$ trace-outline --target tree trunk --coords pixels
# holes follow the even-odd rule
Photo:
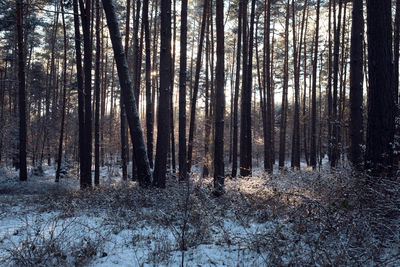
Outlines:
[[[188,151],[187,156],[188,157],[187,162],[187,172],[189,173],[191,170],[192,161],[193,145],[195,125],[196,108],[199,83],[201,64],[203,45],[205,28],[207,16],[207,12],[209,1],[205,0],[204,3],[202,21],[201,28],[200,37],[196,62],[195,81],[193,87],[193,95],[191,101],[191,115],[189,129]]]
[[[224,83],[224,28],[223,13],[224,5],[223,0],[216,0],[216,26],[217,48],[216,77],[216,99],[215,120],[214,155],[214,189],[216,194],[219,195],[223,193],[224,177],[224,120],[225,106]]]
[[[311,141],[310,160],[310,164],[314,170],[316,167],[316,115],[316,90],[317,68],[318,55],[319,37],[319,27],[320,5],[320,0],[318,0],[317,3],[317,7],[316,30],[315,34],[314,55],[313,65],[312,96],[312,100],[311,131]]]
[[[59,141],[59,145],[57,161],[57,166],[55,182],[59,182],[62,160],[63,144],[64,132],[66,101],[66,96],[67,70],[67,36],[65,20],[64,8],[63,1],[60,1],[62,16],[63,29],[64,45],[63,66],[63,100],[62,104],[61,123],[61,127]]]
[[[287,106],[288,102],[287,98],[288,90],[288,68],[289,36],[289,29],[290,7],[290,0],[288,0],[286,11],[285,28],[285,48],[284,71],[283,87],[282,100],[281,114],[280,125],[280,134],[279,157],[279,168],[283,168],[285,164],[286,142],[286,135],[287,113]]]
[[[160,79],[158,108],[157,125],[158,125],[157,136],[156,152],[153,184],[157,187],[161,188],[165,188],[166,176],[166,170],[168,147],[170,127],[169,122],[170,117],[169,112],[171,112],[169,109],[170,87],[171,83],[170,81],[171,71],[171,0],[161,0],[161,40],[160,63]]]
[[[130,133],[135,152],[135,160],[137,167],[139,186],[149,186],[151,182],[151,173],[141,126],[134,93],[132,87],[132,82],[129,76],[128,67],[126,58],[123,47],[114,5],[112,4],[112,0],[102,0],[103,6],[106,16],[109,30],[114,52],[122,94],[127,116]]]
[[[95,32],[96,38],[96,47],[95,70],[95,79],[94,83],[95,89],[95,172],[94,181],[95,185],[99,185],[100,177],[100,137],[99,133],[100,99],[100,52],[101,54],[100,45],[100,31],[101,27],[100,20],[100,5],[99,0],[96,0],[96,34]]]
[[[26,147],[27,130],[26,121],[26,109],[25,86],[25,59],[23,41],[23,5],[22,0],[17,0],[16,4],[17,18],[17,29],[18,51],[18,83],[19,119],[19,178],[20,181],[26,181],[27,179]]]
[[[368,64],[369,74],[368,114],[366,152],[366,168],[370,171],[372,175],[379,175],[390,174],[393,169],[393,150],[392,146],[394,137],[394,131],[395,105],[393,90],[392,37],[391,16],[391,0],[367,0],[367,7]]]
[[[81,178],[81,188],[86,188],[92,186],[91,168],[92,157],[91,153],[92,147],[92,127],[91,104],[91,86],[92,54],[92,43],[90,29],[90,20],[91,0],[86,0],[86,8],[84,5],[83,0],[79,0],[80,7],[84,42],[84,71],[85,75],[84,98],[85,107],[84,110],[84,135],[83,152],[81,156],[81,163],[82,167]]]
[[[362,0],[353,0],[352,22],[351,45],[350,81],[350,134],[351,140],[350,155],[350,159],[353,165],[357,170],[361,170],[362,158],[362,151],[361,146],[363,143],[363,72],[363,29],[364,25],[363,12],[363,5]]]
[[[251,142],[251,87],[249,87],[248,78],[249,71],[248,62],[249,45],[248,38],[247,34],[248,20],[247,10],[248,0],[242,0],[242,15],[243,23],[242,28],[243,50],[243,62],[242,81],[241,104],[241,117],[240,124],[241,122],[240,139],[240,176],[250,176],[252,167],[251,148],[252,143]]]
[[[242,31],[242,17],[243,1],[241,0],[239,1],[238,24],[237,43],[236,66],[235,88],[234,97],[233,123],[233,138],[232,161],[232,177],[236,177],[237,173],[237,156],[238,144],[237,146],[238,140],[238,109],[240,81],[240,65],[241,55],[242,49],[241,51]]]

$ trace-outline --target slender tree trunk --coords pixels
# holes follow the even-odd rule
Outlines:
[[[314,170],[316,167],[316,152],[316,118],[317,114],[316,109],[316,90],[317,68],[318,55],[319,39],[319,27],[320,5],[320,0],[318,0],[317,3],[317,9],[316,28],[315,37],[314,52],[313,69],[312,92],[312,112],[311,119],[312,117],[311,126],[311,141],[310,160],[310,164]]]
[[[100,31],[101,27],[100,20],[100,5],[99,0],[96,0],[96,33],[95,31],[96,39],[96,47],[95,70],[95,83],[94,81],[95,91],[95,172],[94,181],[95,185],[99,185],[100,178],[100,137],[99,133],[100,105],[100,52],[101,54],[100,45]]]
[[[132,139],[135,152],[135,160],[137,167],[139,185],[144,186],[149,186],[151,182],[151,173],[140,121],[134,93],[132,87],[132,83],[129,75],[127,62],[123,47],[114,5],[112,4],[112,0],[102,0],[104,10],[106,15],[108,27],[110,32],[110,37],[113,45],[114,55],[117,67],[120,84],[126,111],[131,138]]]
[[[60,1],[62,16],[63,29],[64,45],[63,66],[63,100],[62,104],[61,123],[61,127],[59,141],[59,145],[57,163],[56,177],[54,181],[59,182],[62,160],[63,144],[65,119],[66,99],[66,95],[67,73],[67,36],[65,20],[64,7],[63,2],[62,0]]]
[[[216,25],[217,47],[216,77],[216,99],[215,120],[214,155],[214,189],[218,196],[223,193],[224,177],[224,120],[225,106],[224,83],[224,26],[223,15],[224,5],[223,0],[216,0]],[[254,11],[255,1],[253,0],[253,9]],[[254,16],[253,18],[253,24],[254,22]]]
[[[16,4],[17,18],[17,29],[18,51],[18,82],[19,118],[19,177],[19,181],[26,181],[27,179],[26,147],[27,130],[26,121],[26,110],[25,87],[25,59],[23,41],[23,5],[22,0],[17,0]]]
[[[238,109],[240,81],[240,71],[241,55],[242,49],[241,51],[242,33],[242,17],[243,1],[241,0],[239,1],[238,24],[237,43],[236,66],[235,88],[234,97],[233,123],[233,134],[232,169],[232,177],[237,177],[237,164],[238,144],[237,146],[238,140]]]
[[[179,180],[187,180],[186,157],[186,84],[187,74],[186,70],[187,66],[187,59],[186,61],[187,53],[187,12],[188,0],[182,0],[181,9],[181,25],[180,48],[180,61],[179,84]]]
[[[285,164],[286,142],[286,135],[287,113],[287,107],[288,99],[287,101],[288,87],[288,68],[289,36],[289,29],[290,7],[290,0],[288,0],[286,11],[285,28],[285,48],[284,71],[283,87],[282,100],[281,114],[280,127],[280,134],[279,157],[279,168],[283,168]]]
[[[187,164],[187,172],[190,172],[191,170],[192,161],[193,145],[195,126],[196,106],[197,102],[197,98],[199,83],[201,64],[202,54],[204,39],[205,28],[207,16],[207,12],[209,1],[205,0],[204,3],[202,21],[201,28],[200,37],[197,56],[196,63],[196,68],[195,79],[193,87],[193,94],[191,102],[191,115],[189,129],[188,151],[187,156],[188,157]]]
[[[247,8],[248,4],[248,0],[242,0],[242,15],[243,23],[242,27],[243,51],[243,62],[242,81],[241,104],[241,117],[240,124],[241,122],[240,139],[240,176],[250,176],[252,167],[251,150],[251,88],[249,88],[248,81],[249,68],[248,67],[248,59],[249,45],[247,33],[248,21]]]
[[[400,0],[396,0],[396,9],[394,25],[394,46],[393,44],[394,50],[393,48],[394,54],[394,89],[395,103],[398,104],[399,100],[398,94],[399,80],[399,61],[400,55],[399,57],[400,47]]]
[[[291,164],[292,168],[296,169],[300,169],[300,123],[299,100],[299,77],[300,75],[298,67],[298,56],[296,36],[296,19],[295,4],[294,0],[292,2],[292,21],[293,25],[292,30],[293,35],[292,42],[293,40],[294,73],[294,95],[295,99],[294,106],[294,117],[293,121],[294,125],[293,127],[292,148],[292,159]]]
[[[264,36],[265,63],[264,78],[265,86],[263,86],[264,90],[264,99],[266,93],[266,104],[264,100],[263,113],[266,113],[266,116],[264,115],[266,121],[264,127],[264,170],[271,174],[273,170],[272,153],[273,140],[272,139],[272,103],[271,80],[271,73],[270,69],[271,64],[270,47],[270,34],[271,0],[265,0],[264,15],[265,18],[264,25],[265,26],[264,31],[265,31]]]
[[[85,141],[83,144],[83,155],[81,155],[81,163],[83,170],[81,174],[81,188],[86,188],[92,186],[91,168],[92,157],[91,153],[92,149],[92,127],[91,104],[91,86],[92,54],[92,42],[90,30],[90,22],[91,0],[86,0],[86,5],[84,5],[83,0],[79,0],[80,7],[84,42],[84,71],[85,75],[84,98],[85,105],[84,118],[84,129]]]

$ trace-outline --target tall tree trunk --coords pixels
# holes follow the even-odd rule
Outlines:
[[[216,0],[216,25],[217,47],[216,77],[216,100],[215,119],[214,154],[214,190],[218,195],[223,193],[224,177],[224,120],[225,106],[224,83],[224,28],[223,13],[224,7],[223,0]],[[253,12],[255,5],[255,0],[253,0]],[[254,22],[254,16],[253,18],[253,24]]]
[[[315,33],[314,56],[313,64],[312,97],[312,111],[311,120],[312,118],[311,125],[311,141],[310,160],[310,164],[314,170],[316,167],[316,115],[317,117],[316,110],[316,90],[317,68],[318,55],[319,37],[319,27],[320,5],[320,0],[318,0],[317,3],[317,8],[316,29]]]
[[[242,15],[243,23],[242,28],[243,50],[243,62],[242,81],[241,104],[241,117],[240,124],[241,122],[240,139],[240,176],[250,176],[252,167],[251,150],[251,89],[248,84],[248,73],[249,75],[248,61],[249,45],[247,33],[248,21],[247,8],[248,4],[248,0],[242,0]]]
[[[95,172],[94,181],[95,185],[99,185],[100,169],[100,146],[99,148],[100,142],[99,128],[100,104],[100,52],[101,54],[100,45],[100,31],[101,27],[100,20],[100,5],[99,0],[96,0],[96,34],[95,32],[96,38],[96,47],[95,70],[95,82],[94,80],[95,92]]]
[[[26,109],[25,86],[25,59],[23,41],[23,5],[22,0],[17,0],[16,4],[17,20],[17,29],[18,51],[18,87],[19,121],[19,181],[27,181],[27,173],[26,150],[27,127],[26,124]]]
[[[191,115],[189,129],[189,134],[187,160],[187,172],[191,171],[192,160],[193,146],[195,123],[196,110],[197,98],[199,83],[200,74],[201,66],[202,53],[204,40],[204,35],[207,16],[207,12],[209,1],[208,0],[204,0],[203,14],[202,19],[200,37],[196,62],[195,81],[193,87],[193,95],[191,101]]]
[[[338,86],[339,64],[339,52],[340,40],[341,20],[342,8],[343,0],[339,0],[339,11],[335,30],[334,39],[334,52],[333,75],[333,92],[332,115],[333,125],[332,140],[333,138],[332,145],[331,167],[334,168],[337,166],[337,162],[339,154],[339,150],[338,145],[339,147],[338,138],[339,129],[338,104]]]
[[[351,140],[350,155],[350,159],[353,165],[357,170],[361,170],[362,158],[362,153],[361,146],[363,143],[363,72],[363,37],[364,33],[363,4],[362,0],[353,0],[352,22],[351,45],[350,81],[350,134]]]
[[[236,63],[236,67],[235,88],[234,96],[233,125],[233,134],[232,165],[232,177],[236,177],[237,173],[237,156],[238,144],[237,146],[238,140],[238,109],[240,81],[240,65],[241,55],[242,49],[241,51],[242,33],[242,17],[243,1],[241,0],[239,1],[238,22],[237,45]]]
[[[394,99],[393,88],[392,37],[391,14],[391,0],[367,0],[368,58],[369,80],[368,107],[368,114],[366,152],[366,168],[374,175],[390,174],[393,169],[393,150],[392,146],[394,137],[395,100]]]
[[[264,100],[263,113],[266,113],[266,116],[264,115],[266,121],[264,127],[264,170],[271,174],[273,170],[272,153],[273,140],[272,139],[272,103],[271,80],[271,75],[270,68],[271,70],[270,41],[270,30],[271,4],[271,0],[265,0],[264,15],[265,20],[264,23],[264,48],[265,57],[264,72],[264,78],[265,86],[263,86],[264,90],[264,98],[266,96],[266,104]]]
[[[396,9],[394,25],[394,43],[393,47],[394,55],[394,89],[395,103],[398,104],[399,100],[398,88],[399,84],[399,61],[400,55],[399,57],[400,47],[400,0],[396,0]]]
[[[83,144],[83,152],[81,156],[81,163],[83,170],[81,174],[81,188],[86,188],[92,186],[91,168],[92,157],[91,153],[92,149],[92,127],[91,104],[91,86],[92,54],[92,42],[90,30],[90,20],[91,0],[86,0],[86,5],[84,5],[83,0],[79,0],[80,7],[84,42],[84,71],[85,75],[84,98],[85,105],[84,118],[84,129],[85,141]]]
[[[187,72],[186,74],[187,62],[186,58],[187,56],[187,10],[188,0],[182,0],[181,9],[181,25],[180,48],[180,61],[179,84],[179,180],[187,180],[186,159],[186,86]]]
[[[299,95],[299,77],[300,75],[298,67],[298,56],[296,36],[296,19],[295,4],[294,0],[292,2],[292,26],[293,24],[292,30],[293,36],[292,41],[293,41],[294,75],[294,95],[295,99],[294,106],[294,117],[293,121],[294,125],[293,127],[292,148],[292,154],[291,167],[295,169],[300,169],[300,128]]]
[[[279,168],[283,168],[285,164],[286,142],[286,135],[287,113],[287,106],[288,102],[287,98],[288,90],[288,68],[289,36],[289,29],[290,7],[290,0],[288,0],[286,9],[285,30],[285,48],[284,71],[283,87],[282,100],[281,114],[280,125],[280,134],[279,157]]]
[[[63,66],[63,100],[62,104],[61,123],[61,127],[59,141],[59,145],[57,161],[57,166],[55,182],[59,182],[62,160],[63,144],[65,119],[66,99],[66,95],[67,73],[67,36],[65,20],[64,5],[62,0],[60,1],[62,16],[64,44]]]
[[[140,121],[134,93],[132,87],[132,82],[129,76],[127,61],[122,44],[119,28],[114,5],[112,4],[112,0],[102,0],[103,6],[106,16],[109,30],[114,52],[114,55],[117,67],[120,84],[126,111],[131,138],[133,141],[133,145],[135,152],[135,160],[137,167],[139,185],[144,186],[149,186],[151,182],[151,173]]]
[[[165,188],[166,176],[166,169],[170,126],[169,122],[170,117],[169,112],[171,112],[169,109],[170,85],[171,85],[170,79],[171,71],[171,0],[161,0],[161,40],[160,63],[160,80],[158,108],[157,125],[158,125],[157,136],[156,152],[154,174],[154,180],[153,182],[156,187]]]

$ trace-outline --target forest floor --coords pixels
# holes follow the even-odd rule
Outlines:
[[[333,172],[327,170],[313,171],[305,168],[298,172],[284,171],[270,176],[258,170],[252,178],[225,179],[225,194],[218,198],[212,196],[212,178],[200,178],[195,174],[191,175],[190,183],[179,183],[172,178],[168,180],[166,189],[144,189],[137,186],[135,182],[121,182],[117,168],[102,168],[101,186],[92,190],[79,190],[79,181],[73,171],[56,184],[54,180],[54,168],[45,166],[43,173],[31,174],[27,182],[20,183],[15,172],[5,168],[0,169],[0,266],[204,266],[285,266],[289,265],[344,266],[400,266],[400,187],[398,183],[386,180],[378,181],[372,186],[367,186],[362,176],[354,177],[349,170],[343,169]]]

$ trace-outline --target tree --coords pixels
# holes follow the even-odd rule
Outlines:
[[[99,185],[100,169],[100,149],[99,145],[100,139],[99,131],[100,107],[100,53],[101,55],[100,32],[101,27],[100,20],[100,5],[99,0],[96,0],[96,7],[95,5],[96,13],[96,46],[95,69],[95,80],[94,84],[95,96],[95,150],[95,172],[94,181],[95,185]]]
[[[353,0],[352,22],[351,43],[350,80],[350,136],[351,140],[350,155],[350,159],[354,167],[359,170],[361,169],[362,159],[362,150],[361,146],[363,143],[363,88],[363,27],[364,23],[363,16],[363,5],[362,0]]]
[[[393,145],[394,133],[395,103],[393,89],[392,39],[391,0],[367,0],[367,7],[368,64],[369,76],[368,111],[367,133],[365,163],[367,169],[373,175],[391,174],[393,167]]]
[[[151,173],[146,148],[144,140],[134,93],[132,87],[132,82],[129,76],[128,66],[125,53],[123,47],[114,5],[113,5],[112,0],[102,0],[103,6],[105,12],[113,48],[114,52],[114,56],[116,64],[124,103],[126,111],[131,138],[133,141],[133,145],[135,152],[135,161],[137,166],[138,180],[140,186],[149,186],[151,182]]]
[[[83,0],[79,0],[79,4],[81,12],[82,27],[83,31],[84,47],[84,75],[85,73],[84,82],[84,128],[83,132],[84,138],[83,146],[80,157],[82,167],[81,168],[81,188],[91,187],[92,185],[91,165],[92,161],[92,122],[91,99],[91,86],[92,78],[91,74],[92,68],[92,42],[90,26],[91,8],[91,0],[86,0],[86,4],[83,3]]]
[[[171,70],[171,0],[161,0],[161,40],[160,63],[160,79],[157,124],[158,126],[157,134],[156,155],[154,173],[154,180],[153,182],[156,187],[165,188],[166,174],[166,168],[170,127],[169,123],[170,117],[169,112],[171,112],[169,109],[170,88],[171,84],[170,80]]]
[[[312,85],[312,102],[311,129],[311,141],[310,160],[310,164],[315,170],[316,166],[316,156],[317,152],[316,145],[316,118],[317,114],[316,110],[317,106],[316,99],[316,92],[317,64],[318,57],[319,37],[319,29],[320,7],[320,0],[318,0],[317,3],[317,10],[315,39],[314,50],[313,68]]]
[[[188,0],[182,0],[181,11],[181,25],[180,48],[180,60],[179,83],[179,180],[187,180],[186,159],[186,82],[187,76],[186,78],[187,59],[186,61],[187,53],[187,10]]]
[[[224,83],[224,33],[223,8],[224,10],[223,0],[216,0],[216,23],[217,45],[216,79],[216,98],[215,121],[214,158],[214,188],[215,192],[219,195],[223,192],[224,176],[224,120],[225,106]]]
[[[207,12],[209,0],[204,0],[203,13],[200,33],[200,37],[196,62],[195,79],[193,87],[193,93],[191,101],[191,113],[189,129],[188,147],[187,160],[187,172],[191,171],[192,158],[193,148],[194,133],[195,129],[196,108],[198,93],[200,75],[202,54],[203,48],[205,28],[207,16]]]
[[[237,146],[238,140],[238,109],[240,81],[240,65],[241,55],[242,49],[241,51],[242,35],[242,9],[243,1],[241,0],[239,1],[238,20],[237,47],[236,62],[236,66],[235,89],[234,95],[233,126],[233,134],[232,141],[233,145],[232,154],[232,177],[236,177],[237,173],[237,156],[238,144]]]
[[[67,75],[67,36],[65,18],[64,5],[62,0],[60,2],[62,14],[63,29],[64,45],[63,67],[63,96],[61,120],[61,127],[59,141],[59,147],[57,161],[57,166],[55,182],[59,182],[62,160],[63,145],[65,121],[66,97]]]
[[[247,8],[248,0],[242,0],[242,20],[243,18],[242,30],[243,48],[242,46],[243,60],[242,80],[241,103],[241,117],[240,124],[241,122],[240,133],[240,176],[250,176],[252,168],[252,157],[251,124],[251,86],[251,82],[248,82],[249,68],[248,64],[252,59],[249,60],[249,43],[247,33],[248,21]]]
[[[16,0],[17,24],[17,30],[18,52],[18,80],[19,120],[19,177],[20,181],[26,181],[27,179],[26,147],[27,130],[26,121],[26,108],[25,85],[25,55],[24,50],[23,27],[23,0]]]
[[[288,63],[289,57],[288,59],[289,45],[289,29],[290,7],[290,0],[288,0],[286,8],[285,31],[285,37],[284,41],[285,43],[284,74],[283,83],[282,104],[281,108],[280,129],[279,154],[279,168],[283,168],[285,164],[286,142],[286,136],[287,114],[287,110],[288,102],[287,98],[288,90]]]

